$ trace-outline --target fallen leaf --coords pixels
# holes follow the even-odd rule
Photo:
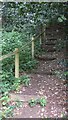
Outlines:
[[[43,107],[41,111],[44,112],[45,110]]]

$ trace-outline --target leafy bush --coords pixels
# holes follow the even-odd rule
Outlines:
[[[26,70],[33,69],[33,68],[35,65],[36,64],[37,64],[36,60],[32,60],[31,53],[31,45],[29,45],[24,48],[22,47],[26,44],[26,40],[28,43],[28,40],[26,38],[26,34],[24,33],[19,33],[14,31],[10,32],[5,32],[4,30],[2,37],[3,44],[2,47],[2,52],[3,56],[5,54],[7,54],[15,50],[15,48],[19,48],[20,56],[20,71]],[[1,75],[4,82],[5,81],[4,83],[6,84],[5,82],[7,81],[8,84],[8,82],[12,83],[14,78],[13,79],[14,73],[14,68],[15,70],[14,63],[14,56],[13,56],[10,58],[4,59],[2,63],[2,71],[3,69],[2,73],[4,74]]]
[[[33,65],[37,63],[36,62],[35,59],[33,62],[31,55],[31,45],[27,45],[27,46],[23,48],[23,47],[26,43],[27,42],[29,41],[26,39],[26,34],[24,33],[13,32],[15,31],[11,32],[4,32],[2,38],[3,43],[2,50],[3,55],[4,54],[8,54],[10,52],[15,50],[15,48],[19,48],[20,54],[20,69],[22,66],[23,70],[30,69],[31,69],[35,66]],[[8,69],[9,71],[13,72],[14,68],[14,56],[10,57],[12,58],[8,58],[4,60],[3,61],[2,65],[4,70]]]
[[[8,91],[10,91],[11,87],[11,86],[13,83],[15,78],[14,78],[13,74],[7,71],[2,71],[2,73],[0,74],[1,78],[0,85],[1,90],[0,88],[0,95],[2,92],[2,94]]]
[[[23,85],[28,86],[29,84],[30,78],[27,76],[26,75],[24,76],[19,77],[18,79],[13,76],[15,76],[14,73],[15,65],[14,60],[14,56],[12,56],[12,57],[4,59],[2,62],[2,73],[0,70],[0,75],[1,79],[0,84],[0,94],[2,95],[0,101],[1,103],[2,101],[2,105],[6,107],[6,105],[8,105],[6,109],[5,108],[4,112],[1,113],[2,116],[0,117],[6,117],[7,115],[7,118],[9,113],[9,117],[11,113],[12,115],[12,109],[13,111],[12,106],[11,108],[8,104],[9,100],[9,96],[6,95],[6,92],[8,95],[9,91],[18,90],[19,90],[20,84],[25,84]],[[37,61],[36,60],[32,60],[31,53],[31,45],[29,45],[24,48],[22,47],[28,42],[27,38],[26,33],[22,32],[24,33],[14,32],[16,31],[8,32],[3,31],[2,38],[2,54],[4,55],[9,53],[15,50],[15,48],[19,48],[20,56],[20,72],[25,71],[23,70],[29,71],[27,70],[32,70],[35,66],[37,63]]]
[[[30,77],[29,79],[28,75],[23,75],[25,76],[20,77],[21,83],[24,83],[25,86],[28,86],[30,81]]]
[[[6,102],[4,102],[3,106],[5,106],[5,110],[4,107],[1,112],[0,110],[0,120],[1,120],[8,117],[13,117],[13,110],[18,107],[18,108],[22,106],[23,106],[22,102],[18,100],[14,102],[16,103],[13,105],[9,105],[9,103],[6,104]],[[5,97],[2,97],[0,101],[2,100],[7,100],[8,102],[9,98],[7,96],[3,96]],[[7,98],[8,99],[6,99],[6,98]]]

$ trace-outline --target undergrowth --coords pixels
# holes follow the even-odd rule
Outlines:
[[[18,79],[14,77],[15,75],[15,65],[14,61],[15,57],[13,56],[9,58],[7,58],[3,60],[1,66],[2,64],[2,71],[0,71],[0,79],[1,77],[0,86],[0,102],[2,106],[0,110],[0,118],[4,118],[8,117],[12,115],[13,109],[15,109],[16,105],[15,106],[11,105],[10,107],[9,102],[11,101],[9,96],[9,92],[12,91],[18,91],[20,87],[21,84],[25,85],[23,86],[28,86],[30,81],[30,79],[28,75],[24,75],[19,77]],[[30,71],[35,68],[36,68],[35,65],[36,67],[38,63],[39,62],[34,59],[33,61],[31,54],[31,45],[29,45],[24,48],[23,49],[23,45],[24,45],[29,41],[25,38],[27,38],[25,32],[21,33],[13,31],[11,32],[7,32],[3,31],[2,38],[2,54],[5,55],[15,50],[15,48],[19,48],[20,62],[20,72],[26,71]]]
[[[29,104],[31,108],[32,107],[38,104],[42,106],[42,107],[46,106],[47,102],[45,98],[44,97],[40,97],[42,98],[34,99],[29,100]]]

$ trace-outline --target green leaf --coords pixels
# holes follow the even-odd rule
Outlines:
[[[29,105],[32,107],[36,105],[37,103],[37,101],[33,99],[32,98],[29,102]]]
[[[43,98],[39,99],[39,101],[40,105],[44,107],[45,105],[46,107],[46,103],[47,103],[45,98]]]
[[[58,19],[59,22],[63,22],[63,20],[60,16]]]

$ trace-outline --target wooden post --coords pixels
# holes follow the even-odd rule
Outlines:
[[[40,36],[40,46],[42,43],[42,39],[41,35]],[[40,27],[40,34],[41,34],[41,26]]]
[[[44,36],[44,40],[45,40],[46,34],[46,32],[44,32]],[[44,31],[46,30],[46,23],[44,26]]]
[[[16,53],[15,56],[15,78],[19,78],[19,49],[17,48],[15,48]]]
[[[32,59],[34,59],[34,37],[32,37]]]
[[[40,37],[40,46],[42,44],[41,35]]]

